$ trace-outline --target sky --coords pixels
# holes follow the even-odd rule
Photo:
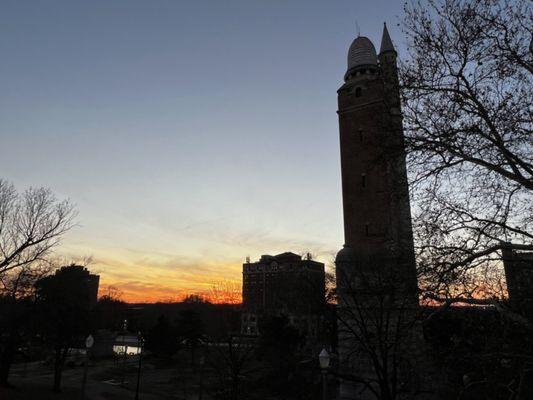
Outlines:
[[[93,257],[90,270],[101,275],[101,294],[111,285],[119,289],[126,301],[165,301],[179,298],[188,293],[210,293],[211,287],[223,281],[240,282],[244,258],[283,252],[310,253],[329,266],[343,242],[336,90],[341,86],[349,44],[359,33],[370,38],[378,49],[384,21],[401,56],[405,47],[398,23],[402,14],[402,1],[216,0],[174,1],[152,0],[33,1],[3,0],[0,4],[0,177],[12,181],[20,191],[32,186],[49,186],[60,199],[69,198],[79,211],[78,225],[66,235],[56,254],[66,258]]]

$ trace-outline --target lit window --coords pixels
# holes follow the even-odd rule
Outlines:
[[[361,97],[362,93],[362,89],[359,87],[358,86],[355,90],[355,97]]]

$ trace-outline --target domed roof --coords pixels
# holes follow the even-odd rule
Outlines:
[[[359,66],[370,65],[377,65],[377,57],[375,48],[372,42],[366,37],[359,36],[352,43],[349,49],[348,56],[348,71],[354,68]]]
[[[354,251],[350,246],[344,245],[343,249],[342,249],[338,252],[336,256],[335,261],[336,264],[343,263],[350,263],[356,260],[356,255]]]

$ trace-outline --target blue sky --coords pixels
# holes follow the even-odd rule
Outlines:
[[[347,49],[359,30],[378,47],[384,20],[401,55],[405,54],[403,40],[397,24],[402,12],[402,1],[110,1],[2,1],[0,5],[0,174],[21,189],[31,186],[49,186],[60,198],[70,198],[78,207],[80,225],[67,235],[59,252],[67,256],[94,256],[92,269],[102,274],[102,284],[119,286],[127,299],[169,299],[187,292],[206,291],[212,283],[223,279],[239,280],[243,258],[290,250],[300,252],[310,251],[327,264],[343,243],[336,93],[345,71]]]

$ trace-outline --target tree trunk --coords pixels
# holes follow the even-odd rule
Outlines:
[[[61,392],[61,386],[62,370],[65,357],[68,349],[62,349],[61,347],[57,347],[55,352],[54,369],[54,374],[53,391],[57,392]]]
[[[9,386],[8,381],[9,374],[10,368],[13,358],[14,353],[12,349],[8,347],[6,347],[0,356],[0,386]]]
[[[232,387],[232,400],[239,400],[239,379],[238,374],[234,374],[233,378]]]
[[[0,386],[9,386],[8,380],[9,376],[10,368],[14,358],[16,352],[18,341],[18,336],[17,332],[11,331],[7,339],[7,342],[4,349],[0,354]]]

